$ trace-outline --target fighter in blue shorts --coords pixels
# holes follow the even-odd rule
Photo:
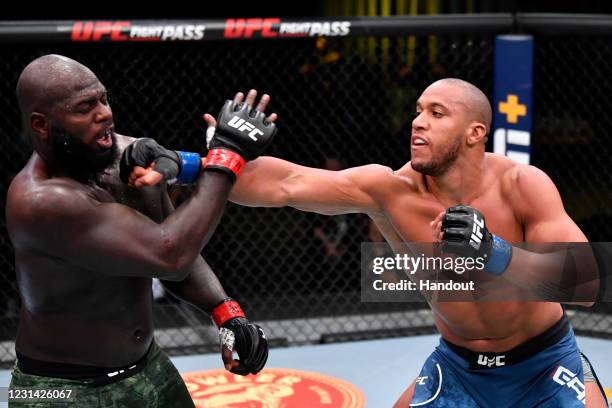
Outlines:
[[[230,195],[230,200],[241,205],[268,207],[286,206],[327,215],[354,213],[367,213],[396,254],[404,253],[406,244],[439,241],[432,234],[432,221],[449,207],[465,204],[463,216],[472,220],[476,210],[486,217],[487,227],[499,237],[488,249],[495,248],[495,261],[487,264],[490,272],[503,271],[505,258],[510,246],[499,241],[547,244],[553,242],[587,243],[587,238],[565,211],[559,192],[551,179],[536,167],[517,163],[505,156],[484,151],[491,127],[492,109],[486,95],[472,84],[457,78],[447,78],[435,82],[426,88],[417,101],[409,149],[411,160],[398,169],[374,164],[334,171],[306,167],[273,157],[261,157],[246,164]],[[507,392],[528,384],[517,393],[527,398],[559,396],[580,388],[576,381],[583,381],[579,354],[575,344],[571,353],[563,351],[573,343],[570,332],[564,333],[554,342],[542,346],[539,336],[550,334],[564,315],[560,301],[527,301],[523,299],[490,302],[480,301],[446,302],[431,298],[429,302],[437,328],[444,341],[431,357],[440,365],[442,385],[438,394],[437,367],[430,359],[421,377],[418,394],[413,397],[414,383],[398,400],[395,407],[403,408],[428,401],[439,406],[451,406],[438,402],[453,393],[482,406],[503,407]],[[500,367],[468,371],[470,357],[458,357],[458,347],[451,351],[451,343],[478,355],[490,355]],[[601,391],[595,382],[584,379],[585,408],[606,406]],[[161,179],[152,167],[141,171],[133,180],[135,184],[149,185]],[[233,102],[253,106],[257,92],[251,91],[246,97],[240,92]],[[472,224],[460,226],[468,237],[462,242],[467,248],[472,233],[483,234]],[[488,387],[492,387],[493,406],[477,396],[485,394]],[[310,135],[313,146],[323,146],[325,135]],[[531,276],[532,269],[518,269],[518,278]],[[385,134],[371,135],[372,150]],[[217,125],[212,115],[204,115],[210,127]],[[530,400],[524,399],[514,406],[532,407]],[[316,120],[335,120],[333,111]],[[554,382],[554,370],[557,365],[564,367]],[[501,375],[516,369],[511,381]],[[540,359],[538,352],[555,355],[549,359]],[[258,110],[262,111],[269,99],[262,98]],[[592,299],[579,302],[587,308],[594,303]],[[512,262],[523,260],[517,249]],[[541,389],[546,377],[551,377],[550,385]],[[454,406],[470,406],[455,401]],[[528,346],[529,352],[516,352]],[[478,223],[484,224],[484,218],[478,217]],[[353,148],[347,139],[347,150]]]
[[[477,353],[441,339],[439,345],[426,361],[415,383],[411,407],[456,407],[461,408],[494,407],[498,408],[537,407],[545,408],[572,407],[585,408],[585,378],[596,383],[601,387],[588,361],[578,350],[573,331],[565,314],[556,324],[541,334],[513,349],[503,353]]]
[[[526,407],[585,407],[586,401],[585,381],[596,383],[603,396],[604,392],[589,361],[579,350],[564,308],[562,317],[545,331],[504,352],[477,352],[455,344],[444,338],[440,338],[440,343],[426,361],[414,385],[410,407]],[[439,214],[432,224],[434,236],[441,242],[442,252],[463,256],[487,259],[484,271],[496,278],[503,275],[509,268],[514,251],[520,251],[488,231],[484,216],[477,210],[468,206],[454,206]],[[509,281],[517,282],[516,276],[526,275],[527,263],[514,262]],[[579,272],[586,273],[588,268],[572,266],[565,269],[571,273],[575,289]],[[568,256],[580,257],[585,253],[583,247],[591,252],[591,246],[583,246],[569,254],[562,251],[564,264]],[[596,267],[598,255],[590,258]],[[556,265],[548,259],[548,265]],[[521,265],[523,270],[516,274]],[[553,272],[542,270],[545,274]]]

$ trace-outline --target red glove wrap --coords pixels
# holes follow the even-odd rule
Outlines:
[[[223,167],[228,169],[237,177],[245,166],[245,160],[238,154],[230,150],[224,149],[211,149],[208,153],[205,161],[203,164],[204,168],[211,167]]]
[[[232,299],[226,299],[221,303],[214,308],[212,312],[212,317],[215,323],[220,328],[224,323],[233,318],[240,317],[245,318],[244,312],[236,301]]]

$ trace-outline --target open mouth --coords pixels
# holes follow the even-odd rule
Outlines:
[[[113,128],[109,127],[103,135],[96,140],[96,142],[98,146],[104,149],[109,149],[112,147],[113,143],[112,136]]]
[[[421,137],[419,136],[413,136],[411,142],[411,147],[413,148],[417,148],[422,147],[428,145],[427,141]]]

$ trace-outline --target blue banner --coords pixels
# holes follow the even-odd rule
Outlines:
[[[531,139],[533,116],[533,37],[523,35],[504,35],[496,37],[495,46],[493,121],[493,138],[494,152],[504,154],[520,163],[529,164],[531,152]]]

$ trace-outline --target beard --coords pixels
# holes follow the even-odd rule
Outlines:
[[[98,150],[81,142],[78,138],[57,126],[51,126],[49,133],[52,144],[53,154],[68,171],[72,175],[77,179],[82,180],[93,180],[96,174],[108,167],[113,162],[117,155],[116,137],[114,133],[110,133],[113,142],[111,148],[103,150]]]
[[[440,176],[445,173],[456,160],[458,156],[461,145],[461,140],[457,138],[455,142],[446,149],[444,151],[434,154],[432,159],[426,163],[412,163],[412,168],[417,171],[425,175],[432,176]]]

